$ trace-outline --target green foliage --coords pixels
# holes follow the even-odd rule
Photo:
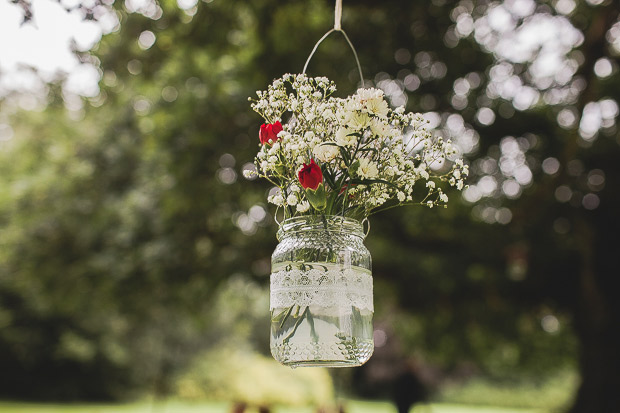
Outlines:
[[[575,391],[578,385],[578,377],[574,371],[563,371],[548,379],[541,380],[534,379],[528,382],[514,383],[504,383],[482,379],[474,379],[465,383],[448,385],[442,392],[440,398],[443,402],[470,405],[480,405],[528,408],[541,408],[551,411],[564,411],[573,401]]]
[[[119,398],[133,396],[138,389],[166,394],[170,372],[186,364],[198,348],[206,347],[211,307],[209,303],[219,283],[238,271],[250,273],[256,259],[268,255],[268,250],[250,250],[251,241],[233,225],[232,213],[249,209],[258,197],[242,185],[225,185],[217,178],[223,153],[248,144],[243,117],[233,108],[246,105],[246,86],[241,93],[236,79],[243,78],[230,63],[241,63],[252,56],[246,47],[227,48],[228,64],[218,49],[195,52],[193,46],[171,48],[169,59],[152,56],[142,64],[142,76],[134,77],[125,70],[127,55],[142,58],[125,37],[158,23],[136,15],[128,15],[119,34],[106,38],[99,47],[101,55],[106,54],[102,94],[93,106],[87,105],[81,113],[71,114],[53,100],[45,112],[19,114],[12,120],[18,137],[1,152],[3,175],[0,205],[3,229],[0,292],[3,326],[0,336],[1,360],[7,374],[3,375],[1,393],[11,396],[49,398]],[[167,35],[192,38],[175,5],[166,15]],[[224,27],[244,27],[243,13],[232,15],[219,9],[220,17],[208,15]],[[173,104],[161,97],[164,87],[175,87],[179,98]],[[82,116],[77,126],[69,116]]]
[[[529,297],[521,283],[507,277],[502,267],[505,243],[509,235],[498,228],[491,228],[487,225],[469,222],[457,211],[447,209],[433,217],[423,211],[405,211],[375,218],[372,231],[367,244],[375,257],[391,257],[374,268],[375,282],[375,295],[382,298],[377,304],[375,316],[378,323],[383,321],[389,325],[390,339],[397,340],[408,349],[402,353],[415,354],[427,362],[441,366],[448,371],[457,371],[464,365],[474,364],[478,370],[496,379],[511,377],[529,380],[533,377],[541,378],[568,364],[573,366],[576,344],[570,325],[572,320],[548,305],[525,306],[520,300]],[[559,329],[551,333],[545,331],[541,323],[544,317],[549,315],[558,319]]]
[[[233,400],[242,401],[252,405],[294,405],[298,406],[323,405],[331,402],[333,395],[331,379],[326,369],[292,369],[282,366],[269,356],[261,355],[239,347],[238,343],[224,343],[219,349],[198,357],[192,367],[176,380],[176,392],[180,398],[190,400],[220,400],[229,401]]]

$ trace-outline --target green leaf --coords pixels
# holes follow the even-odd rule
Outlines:
[[[318,211],[321,211],[325,209],[327,204],[327,197],[324,185],[320,183],[316,190],[309,189],[311,188],[306,189],[306,196],[311,205]]]

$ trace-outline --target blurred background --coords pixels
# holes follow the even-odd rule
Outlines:
[[[396,412],[394,401],[400,397],[420,412],[543,412],[620,413],[620,302],[618,295],[620,140],[618,123],[620,33],[619,6],[616,0],[460,0],[345,0],[342,24],[358,51],[367,85],[383,89],[392,105],[423,113],[437,134],[453,140],[472,168],[468,187],[462,194],[451,191],[448,209],[399,208],[374,217],[366,244],[372,253],[375,282],[375,356],[361,369],[289,369],[278,365],[269,355],[269,258],[276,244],[273,206],[266,205],[267,183],[243,178],[257,150],[260,117],[251,111],[247,99],[285,72],[299,73],[315,42],[333,26],[334,1],[323,0],[0,0],[0,400],[1,412],[91,411],[92,403],[122,403],[92,411],[227,412],[247,404],[247,411],[337,412]],[[336,32],[321,45],[307,72],[336,80],[340,97],[353,93],[360,84],[354,59],[343,37]]]

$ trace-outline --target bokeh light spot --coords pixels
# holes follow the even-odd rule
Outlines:
[[[558,319],[553,315],[545,315],[541,320],[541,326],[545,332],[552,334],[559,332],[560,328],[560,323]]]
[[[162,90],[161,94],[163,99],[167,102],[172,102],[176,100],[178,96],[178,92],[177,89],[171,86],[167,86],[162,89]]]
[[[138,39],[138,44],[139,46],[142,50],[146,50],[153,46],[156,40],[156,38],[155,34],[151,31],[146,30],[148,31],[143,31],[140,35]]]
[[[604,188],[605,180],[605,175],[603,171],[599,169],[595,169],[590,171],[588,175],[588,179],[587,183],[589,188],[594,191],[599,191]]]
[[[555,4],[555,8],[557,12],[561,14],[568,15],[573,12],[576,6],[574,0],[558,0]]]
[[[609,59],[605,58],[601,58],[596,61],[594,67],[594,71],[596,75],[600,78],[604,78],[608,77],[613,73],[614,69],[612,63]]]
[[[554,194],[557,201],[564,203],[569,201],[572,197],[572,191],[568,186],[564,185],[557,187]]]
[[[237,177],[237,173],[231,168],[222,168],[218,170],[217,175],[220,181],[225,184],[232,184],[236,181]]]
[[[219,163],[221,167],[226,168],[226,167],[231,168],[235,166],[236,161],[233,155],[228,153],[226,153],[219,157]]]
[[[140,97],[134,101],[133,106],[134,110],[139,114],[141,115],[145,115],[149,112],[151,108],[151,104],[146,98]]]
[[[188,10],[194,7],[198,2],[198,0],[177,0],[177,4],[179,7],[180,8],[184,10]]]
[[[380,329],[376,329],[373,333],[373,338],[375,347],[379,348],[384,346],[387,342],[387,335],[385,331]]]
[[[507,208],[499,208],[495,213],[495,219],[497,223],[504,225],[509,224],[512,219],[512,212]]]
[[[495,120],[495,114],[492,109],[485,107],[483,107],[478,110],[476,117],[479,123],[486,126],[493,124]]]
[[[509,180],[504,181],[502,185],[502,190],[505,195],[509,198],[513,199],[519,197],[521,193],[521,185],[513,179],[509,179]]]
[[[565,108],[560,111],[557,116],[557,121],[559,126],[565,129],[570,129],[576,125],[577,117],[574,111],[568,108]]]
[[[142,69],[142,64],[139,60],[135,59],[133,59],[128,62],[127,67],[129,73],[133,75],[137,75],[141,73]]]
[[[414,91],[418,89],[420,85],[420,80],[418,76],[414,74],[408,74],[404,79],[404,84],[405,88],[409,91]]]
[[[264,220],[267,216],[267,212],[263,206],[259,205],[254,205],[249,209],[248,214],[250,218],[254,221],[258,223]]]
[[[592,210],[593,210],[599,207],[600,201],[599,197],[595,194],[591,193],[589,193],[584,196],[582,200],[582,204],[585,209]]]
[[[398,64],[405,65],[410,62],[411,58],[411,54],[409,50],[403,48],[396,50],[396,51],[394,56],[395,60]]]
[[[558,172],[560,165],[559,161],[555,158],[554,157],[550,157],[545,159],[542,163],[542,168],[545,174],[552,175]]]

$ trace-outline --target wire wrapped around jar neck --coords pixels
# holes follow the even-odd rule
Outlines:
[[[284,237],[300,232],[326,232],[324,231],[340,233],[345,232],[352,235],[358,236],[364,239],[368,233],[370,226],[367,218],[361,221],[351,218],[338,215],[306,215],[286,219],[279,224],[279,228],[277,232],[277,238],[280,242]],[[364,222],[368,222],[368,230],[364,233]]]

